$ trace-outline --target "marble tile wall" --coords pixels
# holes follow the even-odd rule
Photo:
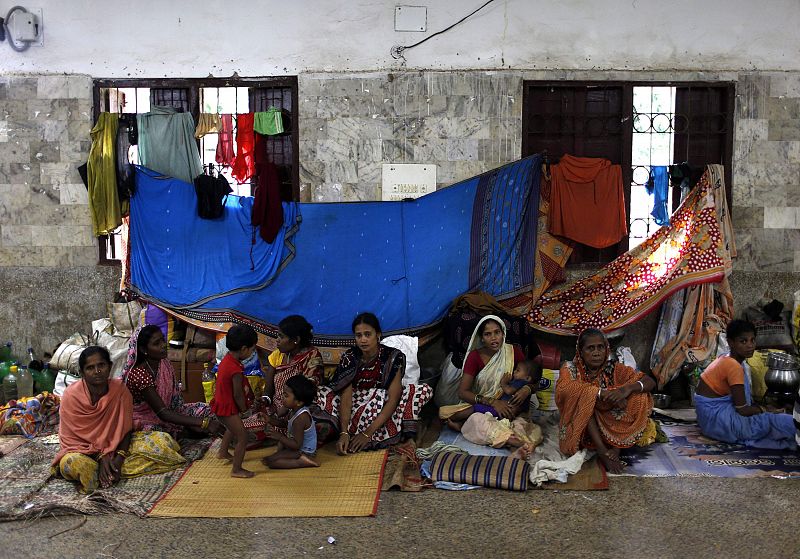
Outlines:
[[[781,277],[773,286],[774,296],[788,300],[800,269],[800,73],[751,72],[743,73],[601,71],[484,71],[430,72],[405,71],[396,73],[344,74],[306,74],[299,76],[301,200],[318,202],[380,199],[381,166],[383,162],[436,163],[438,186],[445,186],[519,158],[521,149],[523,79],[555,80],[737,81],[732,211],[739,255],[734,264],[733,289],[749,295],[762,289],[763,279]],[[0,287],[4,295],[20,298],[25,304],[0,316],[0,333],[19,330],[12,317],[37,307],[36,297],[22,287],[26,274],[38,277],[42,293],[64,294],[57,303],[67,309],[71,304],[66,293],[84,293],[85,271],[108,288],[91,292],[86,312],[71,310],[58,321],[58,335],[67,336],[97,314],[118,280],[113,270],[97,266],[97,243],[91,237],[87,195],[75,169],[88,155],[91,123],[91,78],[87,76],[28,76],[0,76]],[[67,283],[68,289],[46,288],[53,282]]]
[[[733,180],[733,204],[732,213],[737,243],[738,256],[734,263],[734,270],[758,272],[800,272],[800,73],[746,73],[740,74],[737,92]]]
[[[508,72],[403,72],[337,77],[326,74],[309,74],[299,76],[301,189],[305,201],[380,200],[381,167],[384,162],[437,164],[437,185],[445,186],[517,159],[521,151],[522,79],[521,74]]]
[[[97,241],[92,237],[87,192],[75,168],[86,160],[90,146],[91,114],[91,78],[87,76],[21,76],[17,77],[0,77],[0,266],[29,267],[97,266]]]
[[[27,346],[33,346],[37,352],[52,351],[60,341],[75,332],[89,333],[91,321],[106,314],[105,303],[113,298],[119,282],[119,268],[97,265],[98,257],[97,241],[92,236],[87,192],[76,170],[77,166],[86,161],[90,145],[91,115],[91,78],[87,76],[0,76],[0,299],[0,342],[12,341],[21,356]]]

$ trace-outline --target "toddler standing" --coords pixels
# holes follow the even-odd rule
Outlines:
[[[243,362],[251,356],[256,349],[257,333],[248,325],[235,325],[227,332],[226,345],[229,351],[220,363],[217,374],[215,395],[211,402],[211,410],[223,423],[226,428],[217,457],[221,459],[232,460],[231,477],[250,478],[256,474],[242,467],[247,441],[246,431],[240,414],[248,410],[253,403],[254,397],[248,381],[244,374]],[[229,446],[234,439],[236,443],[233,456],[229,453]]]

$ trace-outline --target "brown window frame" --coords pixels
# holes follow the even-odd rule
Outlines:
[[[610,158],[613,163],[622,165],[623,184],[625,196],[626,214],[630,220],[631,185],[633,176],[632,159],[633,121],[633,87],[667,87],[696,89],[707,88],[719,89],[724,109],[722,115],[725,124],[722,163],[725,167],[726,192],[729,208],[732,208],[732,175],[735,93],[735,82],[603,81],[581,81],[523,80],[522,157],[541,152],[544,141],[531,137],[540,134],[545,138],[548,132],[531,132],[533,118],[561,117],[564,113],[537,111],[532,100],[531,88],[550,88],[586,92],[606,88],[620,88],[622,92],[622,117],[624,124],[618,158]],[[603,266],[628,250],[630,239],[626,236],[617,245],[599,250],[577,243],[566,267],[574,269],[589,269]],[[717,161],[692,161],[689,156],[689,164],[701,165]],[[565,137],[569,135],[563,128],[555,132],[556,136]],[[682,145],[689,154],[689,140],[684,136]],[[711,113],[697,113],[698,118],[711,118]],[[549,156],[555,160],[564,154],[549,152]],[[572,153],[572,155],[594,157],[598,156],[584,153]],[[676,132],[675,154],[678,148],[678,133]],[[674,156],[678,163],[687,159]],[[580,136],[575,133],[574,142],[578,143]],[[676,118],[679,111],[676,105]],[[673,193],[680,190],[674,188]]]
[[[292,200],[299,201],[300,197],[299,162],[299,115],[298,76],[281,76],[279,77],[242,78],[146,78],[124,79],[103,78],[93,80],[93,121],[96,121],[101,111],[101,90],[119,88],[179,89],[187,89],[190,111],[196,119],[201,111],[201,97],[200,92],[202,88],[246,87],[252,90],[259,89],[291,88],[291,114],[290,131],[292,155],[291,184],[291,192],[282,189],[283,195],[291,195]],[[98,246],[99,252],[98,265],[121,266],[121,261],[107,256],[109,239],[108,235],[98,237]]]

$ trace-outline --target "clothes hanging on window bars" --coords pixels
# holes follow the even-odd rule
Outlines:
[[[235,158],[233,146],[233,119],[231,114],[220,114],[221,123],[215,159],[219,165],[232,166]]]
[[[203,113],[199,115],[197,126],[195,130],[195,138],[199,139],[210,133],[218,133],[221,131],[222,125],[221,119],[219,114]]]
[[[669,181],[668,168],[665,166],[653,166],[650,170],[650,176],[647,186],[648,191],[653,197],[653,207],[651,214],[658,226],[669,226],[670,221],[669,218],[670,213],[668,208],[669,188]]]
[[[277,135],[284,132],[284,128],[282,114],[281,110],[271,106],[267,111],[255,113],[254,122],[254,131],[260,134],[267,135]]]
[[[620,165],[612,165],[607,159],[578,157],[565,154],[556,165],[551,165],[552,185],[550,212],[550,233],[568,238],[578,242],[598,249],[611,246],[619,242],[627,233],[627,222],[621,169]]]
[[[253,125],[254,125],[254,113],[245,113],[237,115],[237,131],[236,135],[237,153],[232,165],[232,175],[239,185],[248,181],[252,177],[255,172],[255,162],[254,155],[255,141]]]
[[[139,134],[139,158],[140,164],[159,173],[192,183],[195,177],[202,173],[202,163],[194,136],[195,126],[194,119],[190,113],[179,113],[174,109],[169,107],[153,106],[150,112],[137,115]]]
[[[277,167],[267,159],[267,154],[264,144],[265,140],[263,136],[256,134],[255,145],[256,175],[256,187],[254,193],[254,201],[251,220],[251,225],[260,227],[260,235],[263,240],[270,243],[274,241],[283,224],[284,218],[280,192],[280,182]]]
[[[90,150],[87,167],[87,183],[89,204],[93,228],[93,235],[96,237],[107,234],[117,228],[122,221],[117,185],[115,143],[118,130],[119,118],[116,113],[103,112],[99,116],[97,121],[91,132],[92,144]]]

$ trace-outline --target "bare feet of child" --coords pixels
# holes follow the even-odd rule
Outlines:
[[[310,457],[306,455],[301,453],[300,458],[299,456],[299,461],[312,467],[319,467],[320,465],[319,463]]]
[[[223,460],[232,461],[233,457],[227,449],[223,449],[221,448],[217,453],[217,458]]]
[[[234,469],[231,473],[231,477],[238,478],[251,478],[255,476],[255,472],[250,471],[243,468],[238,469]]]
[[[446,420],[445,421],[447,426],[451,429],[457,432],[460,432],[463,424],[462,422],[458,422],[451,420],[453,419],[448,419]]]
[[[523,460],[527,460],[531,455],[534,449],[534,445],[530,443],[524,443],[516,449],[515,453],[512,453],[512,457],[517,458]]]

